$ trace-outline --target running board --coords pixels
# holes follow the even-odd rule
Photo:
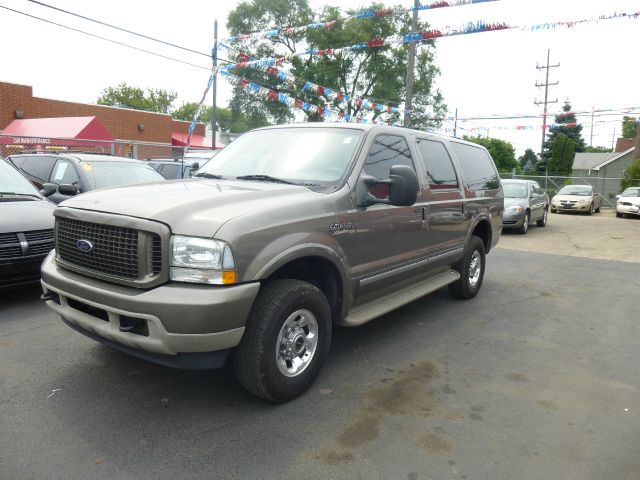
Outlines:
[[[411,285],[399,291],[388,294],[369,303],[356,307],[350,311],[348,315],[340,324],[344,326],[358,326],[398,308],[454,282],[460,278],[460,274],[454,270],[449,270],[416,284]]]

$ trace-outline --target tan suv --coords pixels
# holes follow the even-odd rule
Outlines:
[[[318,375],[329,351],[333,324],[357,326],[447,285],[456,298],[473,298],[482,286],[486,254],[498,241],[502,227],[503,195],[499,177],[487,149],[471,143],[398,127],[316,123],[265,128],[242,135],[205,165],[193,178],[88,193],[68,201],[56,210],[56,249],[43,264],[42,272],[45,303],[72,328],[110,346],[151,361],[180,368],[214,368],[222,365],[230,352],[238,380],[252,393],[273,401],[285,401],[303,393]]]

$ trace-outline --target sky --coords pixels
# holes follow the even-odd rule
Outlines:
[[[176,106],[201,99],[209,77],[210,61],[207,57],[213,45],[214,19],[218,20],[220,39],[228,36],[225,24],[229,12],[237,6],[238,1],[195,0],[167,3],[147,0],[96,2],[76,0],[41,0],[47,4],[200,52],[193,53],[160,44],[65,14],[27,0],[0,0],[2,6],[175,59],[171,60],[92,37],[0,8],[0,28],[6,53],[0,71],[0,81],[31,85],[35,96],[93,104],[105,88],[125,82],[129,85],[177,92]],[[640,24],[639,19],[614,19],[549,30],[530,31],[515,29],[441,38],[436,41],[436,63],[442,72],[437,81],[452,118],[457,108],[458,118],[506,116],[540,115],[543,109],[533,102],[543,100],[545,92],[534,84],[545,82],[544,71],[535,66],[546,64],[548,49],[551,63],[561,65],[550,70],[549,83],[560,82],[549,89],[549,100],[559,100],[548,106],[550,124],[565,100],[570,100],[573,111],[614,110],[596,113],[578,117],[587,144],[611,147],[614,138],[620,136],[622,112],[640,117],[640,65],[634,55]],[[616,13],[640,12],[638,0],[499,0],[490,2],[422,11],[419,18],[440,29],[478,21],[501,22],[520,27],[610,16]],[[488,136],[510,141],[520,156],[526,148],[540,151],[542,118],[491,119],[487,120],[459,121],[457,134]],[[370,5],[363,0],[308,0],[313,9],[337,3],[344,9]],[[227,105],[232,89],[223,79],[218,84],[218,105]],[[386,6],[411,7],[412,0],[383,1]],[[445,122],[443,134],[452,135],[453,122]],[[426,6],[434,0],[422,0]]]

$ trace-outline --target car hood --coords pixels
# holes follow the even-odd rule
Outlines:
[[[636,205],[640,205],[640,197],[619,197],[617,200],[617,202],[623,202],[630,203]]]
[[[153,220],[164,223],[169,226],[174,234],[210,237],[226,222],[238,216],[290,205],[302,201],[310,196],[323,195],[301,186],[253,181],[219,180],[203,179],[179,180],[106,189],[89,192],[62,202],[60,207],[88,210]]]
[[[25,232],[39,230],[53,229],[54,223],[53,212],[56,206],[47,200],[22,201],[0,202],[0,233]]]
[[[504,207],[507,208],[513,206],[521,206],[525,209],[528,205],[528,200],[523,198],[517,198],[505,197],[504,200]]]
[[[593,197],[591,196],[575,195],[570,195],[558,194],[553,197],[554,200],[561,201],[572,201],[589,200]]]

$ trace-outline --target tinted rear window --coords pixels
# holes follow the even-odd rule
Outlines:
[[[476,191],[498,189],[500,185],[498,174],[488,153],[482,148],[456,142],[451,142],[452,147],[456,154],[461,165],[468,189],[472,191]]]

